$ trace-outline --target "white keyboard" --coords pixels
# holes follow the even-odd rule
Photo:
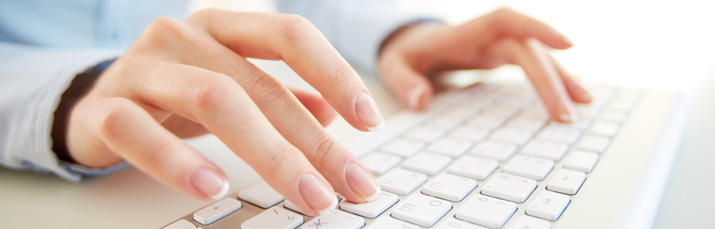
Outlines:
[[[371,151],[359,158],[374,175],[384,192],[374,201],[364,204],[355,204],[342,200],[338,208],[327,215],[312,217],[304,215],[262,181],[243,189],[237,194],[216,202],[163,228],[173,228],[316,229],[393,229],[439,228],[444,229],[510,228],[521,229],[551,228],[571,206],[579,204],[575,199],[590,176],[599,173],[599,158],[608,153],[609,144],[619,137],[620,126],[629,121],[629,114],[641,95],[641,90],[601,86],[591,88],[594,100],[588,105],[577,104],[575,108],[579,118],[574,124],[565,124],[552,121],[532,91],[524,85],[499,85],[481,84],[464,91],[449,104],[443,104],[421,122],[408,124],[405,131],[370,147]]]

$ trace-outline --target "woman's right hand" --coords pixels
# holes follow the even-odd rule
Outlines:
[[[226,176],[220,168],[181,140],[210,132],[216,135],[237,155],[249,164],[278,192],[308,215],[315,215],[338,204],[333,189],[351,201],[358,203],[368,201],[377,196],[379,188],[372,175],[353,155],[330,136],[322,127],[335,118],[335,110],[356,129],[363,131],[379,128],[383,123],[383,118],[359,76],[327,41],[318,30],[302,17],[282,14],[233,12],[210,9],[197,12],[184,22],[163,18],[154,21],[127,51],[102,74],[88,94],[77,103],[71,112],[66,136],[70,156],[81,165],[92,168],[106,168],[126,160],[155,179],[199,199],[208,200],[222,197],[228,189]],[[289,90],[278,81],[247,61],[246,57],[283,61],[324,96],[298,90]]]

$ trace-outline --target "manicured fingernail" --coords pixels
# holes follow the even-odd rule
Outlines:
[[[370,202],[376,199],[380,193],[380,188],[372,175],[361,167],[351,162],[346,169],[346,180],[351,189],[359,196],[363,198],[366,202]]]
[[[412,109],[416,109],[418,107],[420,99],[424,93],[426,89],[424,85],[417,85],[417,86],[413,88],[410,92],[408,96],[409,100],[409,105]]]
[[[553,97],[553,103],[555,107],[555,111],[558,116],[560,120],[560,121],[570,123],[568,122],[573,122],[575,119],[574,112],[575,114],[574,109],[572,105],[568,103],[565,99],[561,99],[565,96],[562,96],[558,93],[554,93]]]
[[[299,185],[299,189],[302,196],[307,203],[315,210],[321,215],[325,215],[337,207],[338,203],[337,197],[334,195],[333,191],[328,189],[321,181],[311,174],[307,174],[302,177]]]
[[[229,184],[227,180],[213,171],[207,168],[202,167],[195,171],[191,179],[191,181],[196,188],[205,194],[209,196],[214,200],[217,200],[225,197],[229,189]]]
[[[377,105],[372,101],[367,94],[363,92],[359,92],[355,100],[355,110],[358,117],[363,124],[367,127],[369,131],[373,132],[378,130],[384,126],[384,121],[383,117],[378,109]]]
[[[562,40],[566,43],[570,45],[574,45],[573,41],[564,35],[561,34]]]

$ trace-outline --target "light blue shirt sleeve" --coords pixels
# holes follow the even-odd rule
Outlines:
[[[54,115],[62,95],[77,74],[101,62],[118,57],[142,32],[147,25],[157,18],[165,16],[183,20],[188,16],[188,0],[1,0],[0,5],[0,166],[16,169],[22,169],[55,174],[67,180],[79,181],[83,175],[104,175],[120,169],[127,163],[104,169],[90,169],[58,160],[52,149],[51,133]],[[302,15],[312,22],[353,66],[375,73],[378,50],[383,40],[398,28],[411,23],[433,19],[428,15],[402,10],[394,1],[364,0],[276,0],[280,12]]]
[[[276,0],[278,9],[282,13],[298,14],[306,18],[319,29],[330,42],[353,67],[359,68],[375,75],[377,74],[376,67],[379,49],[383,41],[394,31],[406,25],[419,22],[438,20],[434,17],[423,12],[410,11],[400,7],[396,1],[390,0]]]

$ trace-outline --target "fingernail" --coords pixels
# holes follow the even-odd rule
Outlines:
[[[555,111],[558,115],[560,121],[570,123],[568,122],[573,122],[575,118],[574,115],[574,109],[572,105],[568,104],[566,100],[562,99],[565,96],[561,96],[559,93],[554,93],[553,103],[555,107]]]
[[[205,194],[209,196],[214,200],[220,199],[226,196],[226,195],[229,190],[229,184],[227,180],[208,168],[200,168],[195,171],[192,177],[191,181],[196,188]]]
[[[333,191],[328,189],[321,181],[311,174],[307,174],[302,177],[299,185],[299,189],[302,196],[307,203],[315,210],[321,215],[327,214],[331,211],[337,207],[338,203],[337,197],[334,195]]]
[[[374,200],[379,196],[380,192],[380,188],[370,173],[354,163],[350,163],[346,169],[346,180],[353,191],[359,196],[363,198],[366,202],[370,202]]]
[[[570,45],[574,45],[574,44],[571,39],[570,39],[564,35],[562,34],[561,33],[562,40],[566,43]]]
[[[367,127],[369,131],[374,132],[378,130],[384,126],[384,120],[379,110],[375,103],[371,100],[367,94],[363,92],[359,92],[355,100],[355,110],[358,117],[363,124]]]
[[[409,105],[412,109],[416,109],[418,107],[421,96],[424,94],[425,90],[425,86],[423,85],[417,85],[417,86],[413,88],[410,92],[408,97],[409,99]]]

